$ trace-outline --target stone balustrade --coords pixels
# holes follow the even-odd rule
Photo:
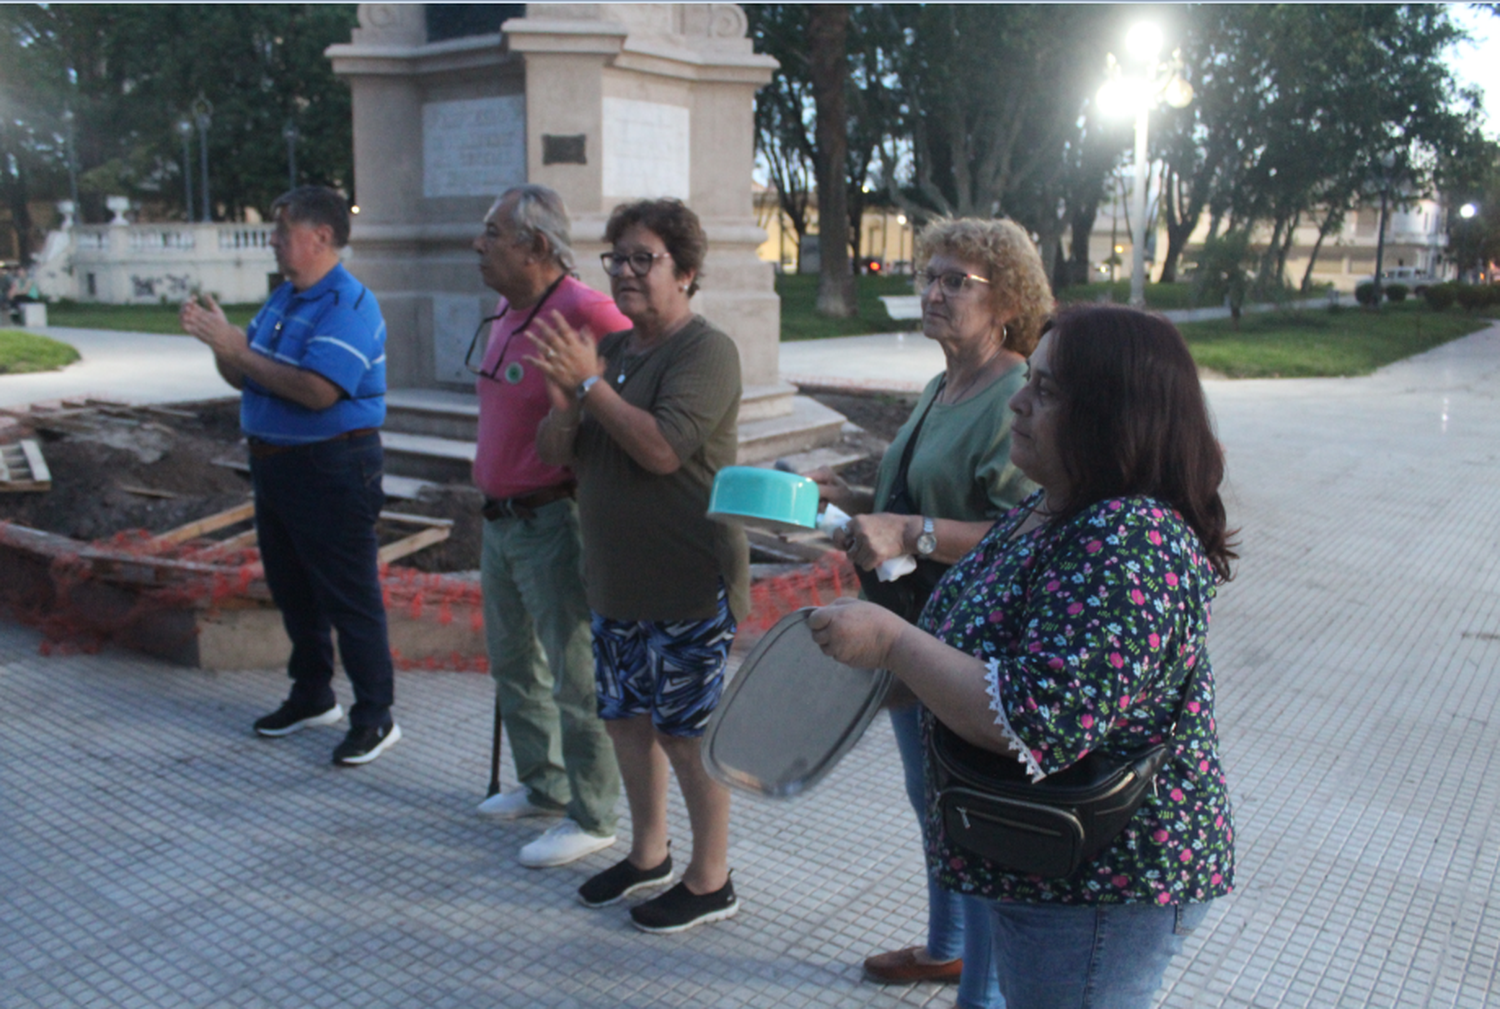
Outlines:
[[[222,303],[248,303],[261,301],[279,279],[270,243],[272,224],[200,223],[118,224],[67,227],[50,233],[34,272],[44,297],[114,304],[135,304],[180,301],[196,291],[210,292]]]

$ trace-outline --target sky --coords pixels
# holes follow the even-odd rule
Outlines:
[[[1468,29],[1474,42],[1456,46],[1449,62],[1458,78],[1466,82],[1478,85],[1485,91],[1485,104],[1489,120],[1487,132],[1492,135],[1500,133],[1500,18],[1487,12],[1475,11],[1466,4],[1454,4],[1452,14],[1459,23]]]

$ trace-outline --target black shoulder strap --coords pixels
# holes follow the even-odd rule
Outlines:
[[[942,393],[946,385],[946,373],[939,381],[938,387],[922,412],[907,441],[886,502],[887,506],[905,496],[914,509],[918,502],[909,494],[907,474],[910,462],[913,456],[915,447],[926,419],[937,399]]]

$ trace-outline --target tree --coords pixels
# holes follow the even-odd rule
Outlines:
[[[1226,303],[1230,309],[1233,329],[1239,331],[1242,308],[1250,287],[1249,265],[1253,259],[1247,229],[1208,238],[1199,254],[1195,283],[1197,299],[1200,304]]]
[[[1318,214],[1319,236],[1313,251],[1313,262],[1325,236],[1339,229],[1349,211],[1385,186],[1386,162],[1394,162],[1408,198],[1430,186],[1438,153],[1464,143],[1476,132],[1476,96],[1456,87],[1444,60],[1446,48],[1463,35],[1439,5],[1199,5],[1187,20],[1183,54],[1197,96],[1189,108],[1163,116],[1155,138],[1168,167],[1165,208],[1169,241],[1162,279],[1172,278],[1187,239],[1206,210],[1210,216],[1209,235],[1269,223],[1272,235],[1261,256],[1260,283],[1278,283],[1300,220]]]
[[[848,73],[847,45],[850,7],[843,4],[818,4],[809,8],[807,40],[810,53],[809,70],[816,113],[816,144],[812,155],[816,172],[819,219],[820,276],[816,310],[825,316],[848,317],[858,313],[848,238],[847,147],[848,116],[845,95]]]
[[[74,111],[80,193],[86,219],[102,219],[105,194],[116,193],[151,202],[167,213],[179,206],[182,168],[181,140],[175,125],[200,93],[214,104],[209,143],[211,190],[219,217],[238,220],[250,206],[266,212],[272,199],[286,188],[286,154],[281,129],[291,119],[302,134],[297,159],[301,181],[326,183],[352,191],[352,127],[348,87],[334,77],[323,49],[347,38],[357,22],[354,5],[60,5],[0,6],[0,90],[15,97],[8,143],[15,148],[17,129],[28,136],[33,159],[46,165],[31,188],[33,198],[60,196],[66,180],[59,124],[64,107]]]
[[[757,93],[754,118],[756,148],[766,166],[782,212],[788,219],[796,235],[799,253],[809,228],[808,212],[813,191],[813,139],[807,127],[814,110],[806,53],[807,6],[802,4],[752,4],[745,7],[756,50],[773,55],[781,65],[768,84]]]

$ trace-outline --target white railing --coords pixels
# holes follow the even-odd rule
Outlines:
[[[222,302],[256,303],[265,297],[277,268],[270,241],[274,225],[229,223],[87,225],[51,232],[35,274],[45,296],[111,303],[138,303],[178,300],[194,290],[213,292]]]
[[[268,249],[273,225],[222,227],[218,229],[218,247],[222,250]]]
[[[128,246],[131,252],[174,251],[193,250],[196,246],[195,236],[192,231],[147,229],[141,226],[130,226],[128,237]]]

